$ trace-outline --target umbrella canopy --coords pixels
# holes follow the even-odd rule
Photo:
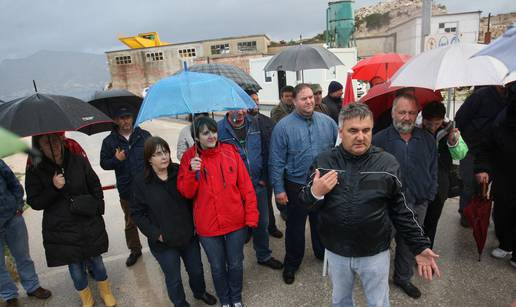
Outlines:
[[[410,59],[410,55],[401,54],[393,53],[380,53],[373,56],[364,59],[360,61],[352,68],[353,72],[353,79],[369,81],[375,77],[379,77],[385,81],[391,78],[397,70],[401,67]]]
[[[264,68],[265,71],[298,71],[312,69],[327,69],[339,65],[344,65],[336,55],[319,45],[299,45],[288,47],[270,59]]]
[[[479,262],[486,242],[488,229],[490,221],[491,209],[491,201],[487,197],[487,182],[482,185],[482,194],[474,196],[464,209],[464,214],[473,230],[473,235],[477,245],[477,249],[479,254]]]
[[[0,125],[9,130],[23,137],[44,134],[68,131],[79,131],[89,135],[104,131],[108,131],[112,129],[112,120],[95,108],[79,99],[67,96],[49,95],[38,93],[27,97],[17,99],[0,105]]]
[[[0,158],[6,157],[15,153],[27,150],[28,148],[27,144],[20,140],[19,137],[5,129],[0,127],[0,142],[3,146],[0,146]]]
[[[211,64],[198,64],[188,67],[188,71],[204,73],[209,73],[218,75],[223,76],[232,80],[240,86],[244,90],[254,91],[257,92],[263,88],[257,83],[257,81],[248,74],[239,68],[233,65],[225,64]],[[181,70],[175,74],[183,72]]]
[[[371,88],[366,95],[361,98],[360,102],[367,104],[373,113],[374,119],[376,119],[386,111],[391,108],[397,90],[398,91],[404,87],[399,87],[391,86],[391,82],[386,82],[377,85]],[[420,104],[421,108],[431,101],[442,101],[443,97],[439,91],[434,91],[423,88],[415,88],[415,96]]]
[[[409,60],[404,66],[400,68],[392,78],[392,86],[419,87],[435,90],[468,86],[491,85],[501,85],[504,77],[508,72],[504,65],[498,60],[488,57],[479,57],[471,58],[471,56],[481,50],[485,46],[477,44],[472,44],[458,43],[447,46],[433,49],[422,53]]]
[[[495,58],[502,62],[507,68],[509,72],[516,71],[516,23],[513,23],[502,36],[492,42],[485,48],[473,55],[473,57],[484,56],[490,56]]]
[[[355,102],[355,98],[352,81],[352,74],[350,73],[348,73],[345,87],[343,100],[342,102],[343,106],[353,102]]]
[[[144,99],[124,89],[111,89],[113,90],[100,91],[96,91],[88,102],[90,104],[107,115],[111,118],[113,118],[116,111],[122,107],[125,107],[133,111],[135,118],[138,113],[143,100]]]
[[[134,125],[138,125],[145,121],[156,118],[177,115],[230,110],[249,109],[257,108],[255,102],[233,81],[222,76],[187,71],[181,73],[161,80],[154,84],[145,98]]]

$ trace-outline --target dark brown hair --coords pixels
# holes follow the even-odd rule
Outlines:
[[[157,150],[160,148],[169,153],[170,153],[170,149],[168,144],[165,140],[160,137],[153,136],[147,139],[144,144],[144,177],[146,180],[149,179],[153,171],[152,167],[149,162],[149,161]],[[171,158],[169,163],[172,163]]]
[[[306,83],[301,83],[295,86],[297,87],[294,88],[294,92],[293,95],[295,99],[299,93],[304,89],[307,88],[311,90],[312,90],[311,85]]]

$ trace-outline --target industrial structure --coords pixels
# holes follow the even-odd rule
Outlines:
[[[331,48],[346,48],[352,46],[352,36],[355,29],[355,23],[353,9],[354,0],[334,0],[328,2],[328,7],[326,11],[326,29],[325,34],[326,44]]]

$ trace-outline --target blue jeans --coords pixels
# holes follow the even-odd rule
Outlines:
[[[39,281],[35,269],[34,264],[29,254],[28,237],[26,225],[24,219],[21,215],[16,215],[6,222],[0,230],[0,241],[2,246],[0,246],[0,298],[6,300],[18,297],[17,288],[6,268],[5,262],[4,247],[7,245],[16,263],[17,270],[21,279],[21,283],[28,294],[40,287]]]
[[[101,255],[99,255],[80,262],[73,263],[68,265],[68,268],[75,287],[77,291],[84,290],[88,285],[88,277],[87,268],[92,271],[93,277],[96,281],[103,281],[107,280],[107,275],[103,260]]]
[[[243,278],[243,249],[247,233],[247,227],[240,229],[222,236],[208,237],[200,236],[200,241],[207,255],[211,267],[211,271],[215,289],[221,305],[236,303],[242,301],[242,295],[241,297]]]
[[[253,245],[256,255],[258,262],[264,262],[268,260],[272,257],[272,252],[269,248],[269,244],[268,223],[269,222],[268,195],[266,187],[256,186],[255,188],[257,200],[258,209],[259,213],[259,218],[258,227],[252,230],[253,238]]]
[[[199,243],[196,238],[188,246],[179,249],[173,248],[157,248],[150,244],[150,250],[158,262],[165,276],[165,280],[169,297],[172,303],[177,307],[190,306],[186,300],[181,277],[181,260],[182,258],[189,277],[189,284],[195,298],[200,298],[206,291],[204,276]]]
[[[359,276],[363,287],[367,302],[369,307],[389,307],[389,285],[388,281],[389,273],[390,258],[389,249],[375,255],[366,257],[344,257],[326,250],[328,259],[329,271],[333,286],[332,301],[333,307],[355,307],[353,293],[355,274]]]
[[[303,260],[305,248],[305,231],[307,216],[310,223],[310,230],[312,242],[312,248],[317,259],[323,260],[324,256],[324,248],[320,240],[318,230],[318,211],[309,211],[299,200],[299,195],[303,186],[299,184],[287,181],[286,182],[286,191],[288,199],[288,203],[285,242],[285,246],[286,252],[284,260],[284,267],[286,271],[297,271]]]

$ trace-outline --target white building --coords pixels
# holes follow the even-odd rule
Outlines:
[[[288,85],[294,86],[304,81],[306,83],[319,83],[323,89],[323,95],[327,95],[327,89],[330,82],[334,80],[340,82],[345,87],[347,76],[347,72],[357,63],[357,52],[356,48],[337,48],[328,50],[335,54],[345,65],[337,66],[329,70],[323,69],[304,70],[303,72],[278,72],[274,71],[265,73],[264,68],[272,56],[268,56],[261,58],[249,59],[250,75],[259,83],[262,88],[259,93],[261,103],[271,105],[276,105],[279,101],[279,91],[283,86]]]
[[[471,12],[467,12],[437,15],[431,16],[431,24],[430,35],[425,38],[425,50],[441,46],[447,45],[456,41],[467,43],[477,43],[480,27],[480,15],[481,11],[475,11]],[[419,16],[388,29],[389,34],[395,33],[395,52],[412,55],[416,55],[420,53],[421,45],[421,17]]]

